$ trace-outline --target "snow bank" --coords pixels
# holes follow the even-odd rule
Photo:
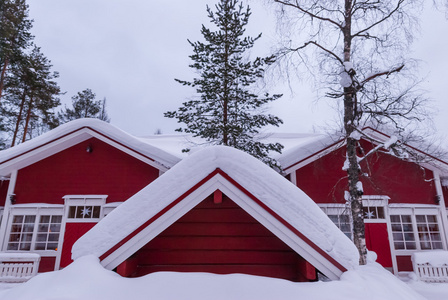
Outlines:
[[[344,273],[340,281],[307,283],[296,283],[285,280],[239,274],[221,275],[202,273],[188,273],[160,272],[151,274],[138,278],[123,278],[111,271],[107,271],[99,264],[98,259],[92,256],[87,256],[79,259],[63,270],[54,272],[40,274],[32,279],[9,290],[0,291],[0,300],[48,300],[52,299],[65,300],[119,300],[126,299],[141,300],[145,299],[170,300],[184,300],[188,299],[201,300],[219,299],[244,300],[253,299],[290,300],[302,299],[323,300],[360,300],[420,300],[424,299],[395,277],[376,263],[370,264]]]
[[[195,185],[212,172],[219,168],[226,173],[286,221],[346,268],[351,269],[358,264],[358,252],[353,244],[333,223],[317,205],[302,191],[276,172],[258,160],[247,154],[238,150],[223,146],[213,146],[194,153],[180,162],[152,183],[126,201],[108,215],[75,243],[72,249],[72,255],[73,259],[92,254],[99,257]]]

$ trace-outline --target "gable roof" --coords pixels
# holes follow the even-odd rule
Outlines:
[[[346,145],[345,139],[336,139],[328,135],[316,135],[316,138],[306,142],[308,143],[299,144],[295,147],[288,149],[279,156],[279,161],[283,167],[283,171],[288,174],[312,162],[329,153]],[[410,144],[404,143],[404,148],[418,156],[418,161],[410,157],[409,160],[420,164],[432,170],[438,170],[443,177],[448,177],[448,162],[425,151],[420,149],[416,146]],[[370,140],[365,137],[360,138],[371,142],[376,145],[380,143],[385,143],[392,138],[391,136],[378,130],[369,127],[365,127],[362,132],[372,140]],[[389,155],[394,155],[391,151]]]
[[[179,161],[179,158],[158,148],[148,144],[108,123],[95,119],[78,119],[62,125],[37,137],[18,145],[0,152],[0,176],[6,176],[13,170],[22,168],[90,138],[94,137],[103,141],[163,171],[165,171]]]
[[[332,222],[316,204],[303,192],[276,172],[251,156],[238,150],[223,146],[213,146],[191,154],[153,182],[119,206],[76,242],[72,249],[72,258],[76,259],[82,256],[92,254],[100,258],[104,266],[110,269],[114,268],[217,189],[224,193],[259,222],[274,233],[289,246],[330,278],[338,278],[346,269],[351,269],[358,264],[358,252],[353,244]]]

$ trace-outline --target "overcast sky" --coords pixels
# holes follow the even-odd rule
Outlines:
[[[175,82],[174,78],[191,79],[193,74],[188,65],[192,49],[187,40],[195,41],[201,39],[200,30],[202,24],[209,24],[205,9],[206,4],[214,5],[216,1],[196,0],[191,1],[179,0],[153,0],[149,1],[137,0],[29,0],[30,16],[34,21],[35,42],[52,62],[54,70],[60,72],[59,85],[67,93],[60,98],[64,104],[69,104],[73,95],[87,88],[92,89],[100,99],[107,97],[107,109],[114,125],[134,135],[149,135],[159,129],[164,133],[173,133],[178,126],[175,120],[162,117],[165,111],[177,109],[188,97],[193,95],[194,91]],[[448,84],[448,21],[443,13],[430,8],[425,10],[421,20],[421,30],[411,51],[414,58],[422,60],[421,73],[425,78],[423,87],[428,91],[428,97],[432,98],[439,114],[435,118],[435,126],[442,136],[448,136],[448,99],[445,91]],[[316,103],[316,95],[310,84],[294,84],[293,96],[286,86],[278,85],[270,88],[271,92],[284,93],[284,97],[272,104],[270,111],[283,119],[285,124],[275,131],[292,132],[309,132],[335,118],[336,114],[324,101]],[[274,13],[259,1],[251,0],[250,4],[253,11],[248,30],[251,36],[263,32],[262,40],[256,44],[256,53],[267,55],[276,39]]]

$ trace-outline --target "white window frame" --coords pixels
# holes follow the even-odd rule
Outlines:
[[[346,235],[346,232],[342,231],[338,225],[339,224],[335,224],[343,233],[352,240],[353,240],[353,224],[350,207],[349,206],[345,204],[325,203],[326,204],[319,203],[318,206],[324,211],[327,216],[332,215],[336,215],[339,217],[342,215],[347,215],[348,217],[350,229],[349,228],[350,236]]]
[[[437,250],[447,250],[445,233],[443,225],[441,221],[442,215],[440,210],[438,206],[434,205],[412,205],[414,206],[399,204],[390,204],[388,214],[388,230],[390,245],[392,256],[394,268],[394,273],[398,272],[397,260],[397,256],[411,256],[414,252],[431,251],[436,251],[431,249],[421,249],[420,239],[418,235],[418,230],[417,226],[416,215],[436,215],[440,234],[442,243],[442,249]],[[411,217],[414,237],[416,245],[416,249],[400,249],[396,250],[395,248],[392,230],[390,215],[410,215]]]
[[[388,217],[388,202],[390,198],[388,196],[380,195],[363,195],[362,198],[363,207],[383,207],[384,213],[384,218],[370,219],[365,216],[364,217],[364,223],[387,223]]]
[[[43,257],[56,257],[56,261],[60,255],[63,242],[64,231],[63,224],[64,214],[64,209],[62,205],[50,205],[40,206],[28,205],[15,205],[10,207],[10,213],[8,217],[7,228],[6,234],[4,238],[3,247],[2,251],[13,253],[21,252],[28,253],[37,253]],[[13,220],[15,215],[35,216],[34,225],[31,243],[30,250],[7,250],[12,227]],[[40,215],[54,215],[61,216],[61,219],[57,250],[34,250],[36,243],[37,234],[40,221]]]
[[[107,195],[67,195],[63,197],[65,204],[65,208],[66,210],[64,214],[64,218],[67,223],[86,223],[97,222],[101,220],[103,216],[103,212],[105,203],[106,203]],[[70,206],[100,206],[99,218],[69,218]]]

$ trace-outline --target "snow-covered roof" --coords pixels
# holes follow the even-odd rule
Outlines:
[[[159,148],[153,146],[123,131],[108,123],[95,119],[79,119],[67,123],[60,126],[35,138],[8,149],[0,151],[0,176],[7,176],[11,170],[23,167],[29,164],[49,156],[75,144],[92,137],[97,137],[120,148],[125,151],[128,151],[141,157],[152,161],[157,165],[164,169],[171,167],[179,161],[179,158]]]
[[[152,218],[158,218],[161,211],[166,211],[170,205],[215,171],[221,170],[260,201],[262,205],[282,219],[294,229],[302,234],[325,253],[347,269],[351,269],[358,264],[358,252],[353,244],[332,222],[318,206],[302,191],[276,172],[258,160],[247,154],[235,149],[223,146],[212,146],[191,154],[153,182],[119,206],[76,242],[72,249],[72,257],[76,259],[82,256],[91,254],[100,257]]]

